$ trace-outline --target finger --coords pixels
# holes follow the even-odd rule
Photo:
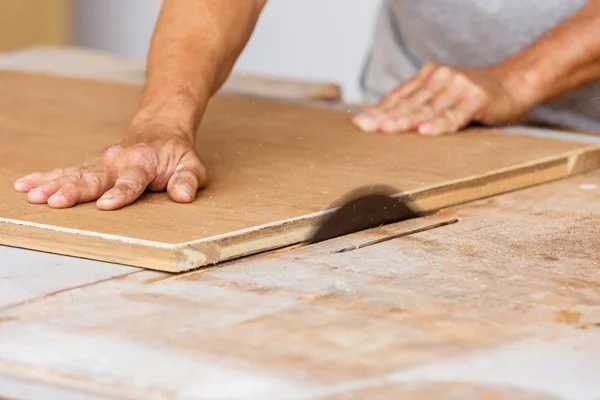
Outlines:
[[[478,95],[465,97],[455,108],[448,110],[441,116],[431,121],[424,123],[419,126],[419,133],[430,136],[435,136],[455,132],[472,122],[474,115],[481,111],[484,105],[481,101]]]
[[[392,91],[385,96],[381,102],[377,105],[377,109],[384,111],[389,111],[395,108],[404,100],[409,96],[420,89],[422,85],[422,80],[412,79],[402,84]]]
[[[48,200],[48,205],[53,208],[68,208],[80,203],[84,203],[96,200],[109,189],[110,189],[114,182],[111,181],[109,175],[106,171],[95,171],[83,175],[81,179],[76,181],[65,184],[53,195]]]
[[[187,203],[191,202],[195,199],[198,189],[204,186],[206,182],[206,169],[196,154],[192,152],[188,152],[181,160],[174,173],[169,180],[167,187],[167,192],[170,198],[175,201],[181,203]]]
[[[371,109],[357,115],[353,118],[353,122],[358,128],[364,132],[376,132],[383,121],[385,121],[388,117],[383,111],[376,109]]]
[[[426,65],[412,78],[401,84],[387,95],[383,99],[375,108],[367,111],[356,116],[353,121],[362,131],[369,132],[374,132],[379,130],[382,124],[391,124],[390,120],[392,117],[389,111],[396,110],[395,115],[404,114],[408,113],[415,108],[413,104],[407,101],[407,97],[419,90],[431,75],[435,72],[437,65],[431,63]]]
[[[406,98],[421,88],[424,84],[435,71],[437,67],[437,65],[431,63],[425,65],[414,77],[401,84],[387,95],[380,103],[377,108],[383,111],[389,111],[397,106],[401,100]]]
[[[388,120],[381,124],[379,131],[384,134],[396,134],[415,130],[419,125],[436,118],[436,114],[430,105],[422,105],[413,111],[401,116],[393,116]]]
[[[379,130],[383,133],[396,133],[416,128],[416,124],[425,119],[432,118],[427,114],[423,115],[421,108],[429,106],[425,105],[445,90],[453,75],[452,71],[449,67],[443,66],[437,68],[423,81],[421,86],[406,98],[399,99],[396,105],[388,111],[388,118],[380,123]]]
[[[462,75],[451,75],[449,68],[446,72],[442,72],[436,77],[437,81],[434,87],[439,87],[440,89],[432,99],[430,105],[423,104],[417,108],[410,110],[399,110],[393,112],[396,114],[394,119],[381,124],[380,130],[382,133],[391,134],[413,130],[417,128],[421,125],[440,117],[446,120],[443,126],[449,126],[454,121],[449,117],[442,117],[446,111],[457,104],[465,98],[465,94],[469,89],[470,82]],[[427,94],[413,101],[417,102],[421,101],[429,96]],[[436,126],[442,123],[438,120]],[[450,76],[445,75],[450,72]]]
[[[460,75],[454,75],[446,85],[445,90],[440,91],[431,101],[431,105],[436,112],[436,113],[440,115],[447,110],[453,107],[460,102],[464,98],[466,93],[472,85],[465,76],[458,74]]]
[[[411,94],[408,99],[409,102],[416,106],[422,105],[428,102],[434,98],[440,93],[445,90],[447,85],[450,83],[453,76],[452,70],[449,67],[443,66],[435,70],[420,89]]]
[[[74,171],[66,175],[60,177],[46,182],[29,191],[27,196],[29,201],[34,204],[43,204],[47,203],[48,199],[52,196],[65,184],[78,180],[81,176],[79,171]]]
[[[28,192],[33,189],[47,182],[72,173],[75,170],[72,168],[66,169],[60,168],[51,171],[45,172],[36,172],[22,177],[17,180],[14,185],[14,190],[21,192]]]
[[[124,170],[117,179],[113,187],[98,199],[97,203],[97,207],[102,210],[115,210],[131,204],[143,194],[150,181],[150,172],[143,168],[138,166],[132,166]]]

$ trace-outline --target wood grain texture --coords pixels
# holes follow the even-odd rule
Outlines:
[[[69,29],[68,20],[69,0],[1,0],[0,5],[0,51],[12,50],[34,45],[49,44],[63,44],[67,42]]]
[[[32,396],[18,396],[23,393],[15,386],[14,398],[40,398],[48,386],[99,396],[139,399],[264,399],[281,398],[330,400],[353,399],[475,400],[496,399],[596,399],[600,393],[600,327],[593,325],[600,321],[600,254],[600,172],[593,173],[444,210],[430,219],[459,218],[456,224],[341,254],[336,251],[353,242],[414,227],[419,221],[408,221],[285,252],[151,281],[140,280],[141,272],[121,281],[110,280],[0,312],[0,346],[0,374],[28,381]],[[565,324],[555,318],[559,312],[579,313],[579,322]]]
[[[13,180],[29,172],[75,164],[116,142],[123,136],[137,104],[140,87],[12,73],[0,73],[0,141],[10,144],[0,149],[0,173],[0,243],[168,271],[177,272],[303,241],[310,234],[317,219],[335,199],[356,187],[371,184],[387,184],[414,194],[423,209],[432,210],[560,178],[598,167],[600,150],[595,146],[505,134],[484,129],[477,129],[433,140],[410,134],[393,137],[360,133],[350,123],[351,114],[266,100],[221,95],[212,100],[199,132],[198,149],[208,166],[211,182],[193,204],[183,205],[172,203],[165,194],[146,194],[138,203],[117,212],[101,212],[91,203],[64,210],[52,210],[45,206],[27,204],[25,196],[12,191]]]

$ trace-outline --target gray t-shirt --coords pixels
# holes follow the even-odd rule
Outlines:
[[[362,87],[368,100],[376,101],[399,84],[413,76],[426,62],[435,62],[453,65],[484,66],[498,63],[527,46],[545,32],[551,29],[563,20],[578,11],[589,0],[383,0],[375,29],[373,45],[362,76]],[[534,108],[528,117],[528,121],[545,123],[566,128],[596,130],[600,132],[600,81],[566,94],[552,101]]]

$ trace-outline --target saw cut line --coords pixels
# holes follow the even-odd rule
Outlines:
[[[458,223],[460,219],[454,218],[450,220],[428,225],[423,227],[413,229],[396,234],[388,236],[378,239],[366,242],[358,245],[352,246],[347,247],[333,252],[331,253],[338,254],[353,251],[368,247],[403,237],[415,234]]]

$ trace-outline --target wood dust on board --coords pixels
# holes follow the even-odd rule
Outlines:
[[[581,318],[581,313],[577,311],[572,311],[563,309],[554,313],[554,322],[561,324],[576,324],[580,322]]]

